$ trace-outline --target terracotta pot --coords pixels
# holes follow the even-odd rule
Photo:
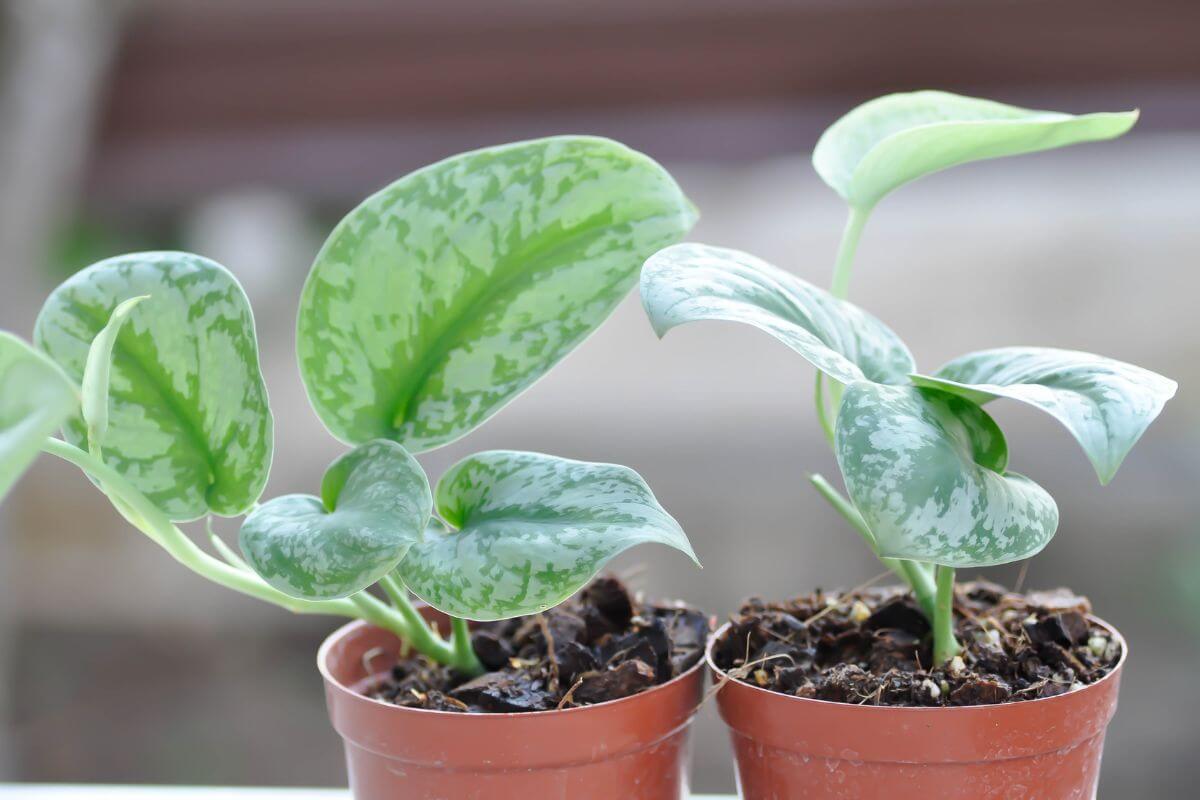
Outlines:
[[[493,800],[683,800],[688,794],[690,724],[702,698],[704,679],[702,663],[667,683],[628,698],[576,709],[508,714],[465,714],[404,708],[367,698],[361,691],[391,669],[400,642],[394,634],[359,621],[343,626],[326,639],[318,654],[318,665],[325,682],[327,704],[334,728],[344,740],[350,786],[355,800],[467,800],[475,798]],[[439,619],[438,613],[425,608],[426,618]]]
[[[1121,670],[1128,652],[1118,632],[1101,621],[1092,618],[1122,644],[1122,657],[1113,672],[1093,685],[1052,698],[989,706],[924,708],[862,706],[800,698],[729,680],[718,693],[718,708],[732,735],[740,792],[745,800],[799,800],[803,798],[887,798],[891,800],[986,800],[1081,800],[1095,797],[1105,730],[1115,711]],[[712,660],[712,645],[728,630],[728,624],[711,636],[706,657],[716,681],[725,676]]]

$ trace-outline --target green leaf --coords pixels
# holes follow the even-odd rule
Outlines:
[[[1066,427],[1085,451],[1103,485],[1109,482],[1130,450],[1177,390],[1177,383],[1154,372],[1130,364],[1087,353],[1049,348],[1009,347],[969,353],[950,362],[936,372],[936,377],[915,375],[912,382],[963,396],[980,405],[1002,396],[1019,401],[1049,413]]]
[[[1004,471],[1008,454],[1002,433],[985,411],[964,398],[934,390],[859,382],[847,387],[837,421],[835,450],[849,495],[875,536],[879,556],[930,562],[951,567],[981,567],[1024,559],[1042,550],[1057,529],[1058,511],[1049,493],[1024,476]]]
[[[1032,110],[936,90],[886,95],[858,106],[828,128],[815,146],[813,164],[822,179],[854,208],[869,209],[890,191],[906,183],[949,167],[979,160],[1052,149],[1073,144],[1114,138],[1127,132],[1137,120],[1138,112],[1096,113],[1079,116],[1049,111]]]
[[[413,545],[421,541],[432,512],[432,498],[428,480],[420,465],[402,446],[388,440],[376,440],[358,447],[334,461],[323,476],[321,499],[310,495],[287,495],[269,500],[252,511],[245,520],[239,533],[239,544],[247,562],[268,584],[292,596],[312,600],[344,597],[366,588],[394,569]]]
[[[12,334],[0,330],[0,500],[4,497],[15,482],[36,457],[44,441],[78,408],[79,397],[74,384],[57,365]]]
[[[651,159],[608,139],[568,136],[512,144],[463,154],[414,172],[371,196],[339,223],[318,255],[302,292],[297,347],[302,377],[315,410],[334,435],[348,443],[390,437],[418,453],[451,442],[484,422],[571,351],[606,318],[634,284],[641,262],[658,248],[682,238],[697,214],[669,174]]]
[[[492,620],[545,611],[569,597],[591,579],[612,557],[637,544],[659,541],[697,559],[681,527],[659,504],[639,474],[623,466],[574,461],[536,453],[493,451],[473,455],[452,467],[437,486],[437,511],[456,531],[434,526],[423,543],[414,546],[398,569],[402,581],[417,596],[450,615],[469,619]]]
[[[144,295],[125,300],[115,308],[108,322],[91,344],[85,366],[81,386],[83,419],[86,426],[89,445],[98,452],[108,428],[108,406],[112,353],[117,335],[132,309],[150,296]]]
[[[642,303],[656,332],[660,337],[673,327],[698,320],[721,320],[745,323],[765,331],[800,354],[822,372],[845,384],[865,379],[883,383],[905,382],[915,367],[911,353],[891,329],[861,309],[751,255],[739,251],[690,243],[671,246],[653,255],[644,265],[641,283]]]
[[[194,254],[172,252],[126,254],[91,265],[62,284],[49,296],[35,324],[35,342],[74,379],[82,380],[92,342],[102,333],[119,303],[141,295],[151,296],[129,311],[113,345],[103,459],[174,520],[196,519],[209,512],[229,516],[240,514],[254,503],[265,485],[271,461],[273,424],[261,371],[252,313],[243,289],[223,266]],[[68,442],[87,448],[86,424],[78,414],[63,429]]]

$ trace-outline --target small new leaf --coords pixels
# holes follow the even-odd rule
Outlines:
[[[83,419],[87,429],[88,446],[95,456],[101,452],[103,440],[108,428],[108,412],[109,388],[113,347],[121,327],[132,310],[150,295],[141,295],[121,302],[114,310],[108,322],[92,342],[85,364],[81,387]]]
[[[893,189],[916,179],[953,166],[979,160],[1040,151],[1080,143],[1114,138],[1127,132],[1137,120],[1138,112],[1095,113],[1079,116],[1059,112],[1032,110],[940,91],[920,91],[882,96],[856,107],[828,128],[819,140],[813,154],[813,164],[821,178],[853,207],[868,210]]]
[[[377,440],[358,447],[334,461],[323,476],[321,498],[298,494],[273,498],[254,509],[246,518],[239,533],[239,545],[248,564],[272,586],[294,597],[315,600],[344,597],[366,588],[394,569],[413,545],[421,541],[432,512],[432,498],[428,480],[420,465],[402,446],[387,440]]]
[[[464,619],[493,620],[544,611],[569,597],[587,583],[612,557],[638,544],[654,541],[677,549],[696,561],[696,556],[680,526],[659,504],[639,474],[623,466],[574,461],[536,453],[491,450],[471,456],[450,469],[437,484],[437,504],[439,515],[457,531],[434,525],[423,542],[414,546],[400,565],[398,575],[413,593],[441,611]]]
[[[874,535],[880,557],[915,560],[953,567],[983,567],[1023,559],[1038,553],[1052,538],[1058,523],[1057,505],[1046,491],[1024,476],[1005,471],[1008,450],[998,426],[982,409],[962,397],[934,390],[859,382],[847,388],[836,424],[836,455],[849,495]]]
[[[1177,390],[1177,383],[1144,368],[1093,354],[1052,348],[1005,347],[966,354],[944,365],[933,376],[913,375],[914,384],[933,387],[968,398],[979,405],[1000,397],[1019,401],[1048,413],[1064,425],[1082,447],[1103,485],[1111,480],[1127,454]]]
[[[613,141],[594,137],[564,136],[500,146],[459,155],[405,176],[364,201],[338,224],[318,255],[304,287],[299,310],[297,348],[302,377],[316,413],[335,436],[350,443],[389,437],[417,453],[447,444],[481,424],[550,369],[602,323],[634,285],[641,262],[658,248],[679,240],[693,224],[697,214],[669,173],[649,158]]]
[[[642,268],[641,301],[659,337],[675,326],[699,320],[727,320],[751,325],[777,338],[831,378],[846,384],[865,379],[882,383],[907,383],[907,375],[915,369],[912,355],[896,334],[870,314],[756,257],[734,250],[689,243],[671,246],[653,255]]]
[[[35,458],[43,443],[78,407],[79,397],[74,384],[61,369],[49,359],[12,334],[0,330],[0,500],[4,497],[15,482]]]

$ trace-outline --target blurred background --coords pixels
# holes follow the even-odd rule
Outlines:
[[[878,207],[860,249],[852,296],[901,333],[926,369],[966,350],[1011,343],[1088,349],[1147,366],[1179,380],[1180,393],[1105,490],[1070,437],[1048,418],[1008,403],[995,406],[1018,468],[1049,487],[1063,509],[1060,534],[1027,568],[1026,587],[1073,586],[1129,637],[1133,652],[1104,758],[1103,798],[1183,797],[1195,789],[1200,738],[1200,547],[1198,506],[1200,379],[1200,5],[1188,0],[1012,0],[986,3],[943,0],[562,0],[405,2],[374,0],[5,0],[0,25],[0,326],[27,336],[43,297],[62,278],[100,258],[134,249],[185,248],[223,261],[243,282],[254,305],[278,433],[269,494],[311,490],[338,447],[306,405],[295,365],[292,339],[298,290],[325,232],[363,196],[420,165],[469,148],[561,132],[612,135],[665,163],[704,213],[692,239],[750,250],[818,284],[827,284],[844,213],[841,201],[814,175],[808,156],[822,128],[857,103],[886,91],[938,87],[1026,105],[1078,112],[1142,108],[1142,122],[1123,140],[957,169],[903,189]],[[294,617],[202,582],[128,527],[75,471],[43,457],[0,511],[0,780],[344,786],[341,750],[327,720],[313,653],[333,620]],[[746,327],[691,325],[658,343],[632,296],[594,337],[511,407],[467,439],[421,458],[433,476],[470,451],[499,446],[633,465],[685,526],[708,569],[698,572],[676,554],[644,547],[622,557],[616,568],[652,594],[684,598],[724,618],[748,594],[782,597],[820,587],[854,586],[880,571],[858,540],[806,485],[809,471],[837,472],[811,412],[812,369],[788,350]],[[733,789],[725,732],[710,707],[696,728],[695,787],[708,792]],[[1019,564],[986,575],[1011,585]]]

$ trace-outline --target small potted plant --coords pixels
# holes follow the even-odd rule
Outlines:
[[[1133,125],[1137,113],[1073,115],[1027,110],[935,91],[885,96],[851,111],[822,135],[813,157],[818,172],[851,206],[830,293],[747,254],[693,243],[670,246],[649,259],[642,273],[642,301],[658,335],[684,323],[707,318],[758,326],[817,367],[816,408],[845,482],[846,496],[818,475],[811,481],[891,571],[903,579],[907,591],[862,589],[839,595],[816,593],[777,603],[753,600],[711,639],[708,662],[724,683],[717,700],[735,744],[740,788],[746,798],[1086,798],[1095,794],[1104,731],[1114,711],[1125,645],[1117,631],[1091,615],[1086,601],[1067,592],[1017,594],[988,583],[956,585],[955,569],[996,565],[1029,558],[1046,546],[1058,525],[1058,507],[1044,488],[1010,469],[1004,434],[983,407],[995,398],[1012,398],[1052,415],[1082,444],[1102,484],[1110,481],[1122,460],[1176,390],[1176,383],[1145,369],[1087,353],[1035,347],[1011,347],[966,354],[931,374],[920,374],[906,346],[888,327],[845,300],[854,250],[868,214],[885,194],[908,181],[958,163],[1119,136]]]
[[[317,415],[350,449],[327,468],[318,494],[281,496],[259,503],[272,459],[273,428],[250,305],[228,270],[198,255],[170,252],[128,254],[94,264],[54,289],[37,319],[32,346],[10,334],[0,335],[0,495],[41,450],[78,466],[128,521],[187,568],[223,586],[298,613],[351,618],[320,648],[319,661],[334,726],[345,740],[351,786],[359,800],[405,797],[632,797],[676,800],[685,796],[688,728],[702,691],[707,619],[684,605],[658,606],[635,599],[613,578],[588,583],[611,557],[641,542],[663,543],[696,559],[686,536],[637,473],[624,467],[514,451],[479,452],[452,467],[433,488],[412,453],[445,445],[477,427],[548,370],[605,320],[634,284],[644,258],[687,233],[696,213],[668,173],[649,158],[610,140],[572,135],[464,153],[407,175],[366,200],[337,225],[316,259],[302,293],[296,335],[301,376]],[[208,553],[177,525],[184,520],[244,514],[237,553],[213,535]]]

